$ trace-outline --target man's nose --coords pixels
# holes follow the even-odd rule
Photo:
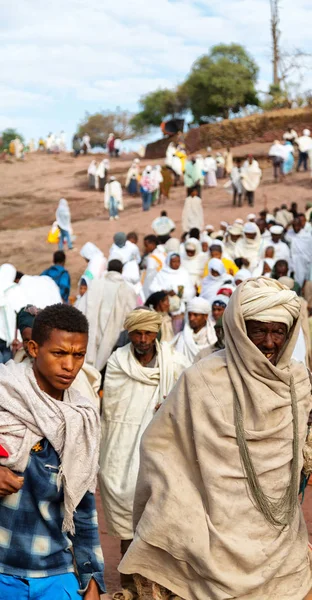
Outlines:
[[[264,340],[263,345],[265,348],[272,349],[274,347],[274,343],[272,333],[267,333]]]
[[[67,355],[69,356],[63,357],[62,366],[63,369],[70,372],[73,371],[74,367],[74,359],[72,355]]]

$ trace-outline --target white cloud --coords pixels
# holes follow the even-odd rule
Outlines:
[[[0,30],[1,49],[0,60],[0,108],[4,118],[25,123],[28,135],[39,135],[41,131],[31,131],[32,123],[35,130],[46,120],[46,131],[59,122],[59,128],[66,127],[66,120],[74,128],[74,122],[88,110],[108,109],[119,105],[123,108],[135,109],[137,101],[141,95],[159,87],[174,86],[184,78],[196,58],[209,50],[211,45],[221,42],[236,42],[244,44],[260,65],[261,89],[269,84],[272,70],[270,59],[270,17],[268,0],[208,0],[147,1],[143,0],[101,0],[56,0],[46,3],[35,0],[13,0],[9,3],[2,2]],[[312,7],[308,0],[297,0],[295,8],[292,0],[284,0],[281,4],[281,19],[282,41],[287,48],[300,47],[308,51],[310,46],[310,28]],[[308,78],[304,87],[309,87]],[[40,107],[40,121],[37,113]]]

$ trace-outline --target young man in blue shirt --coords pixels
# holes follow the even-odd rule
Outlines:
[[[84,316],[74,307],[59,304],[45,309],[36,317],[27,351],[33,359],[33,364],[16,364],[12,361],[0,367],[0,465],[0,598],[14,600],[79,600],[82,596],[87,600],[98,600],[105,589],[103,575],[104,565],[99,539],[94,495],[98,465],[99,439],[99,417],[92,403],[70,388],[83,363],[88,340],[88,323]]]
[[[64,302],[68,303],[71,285],[71,281],[69,273],[65,268],[66,256],[62,250],[59,250],[54,253],[53,258],[53,265],[40,274],[51,277],[59,287],[61,296]]]

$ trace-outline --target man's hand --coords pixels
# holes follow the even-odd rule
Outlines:
[[[13,494],[19,491],[22,487],[24,482],[24,478],[16,475],[11,470],[6,467],[0,467],[0,497],[4,497],[8,495]]]
[[[85,600],[100,600],[100,592],[98,586],[98,585],[94,579],[91,579],[89,585],[85,594],[84,597]]]

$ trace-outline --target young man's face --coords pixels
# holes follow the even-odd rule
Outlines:
[[[204,314],[199,314],[191,312],[189,312],[188,315],[189,320],[189,324],[194,333],[198,333],[201,329],[205,327],[207,323],[208,315]]]
[[[88,342],[88,335],[85,333],[75,333],[52,329],[50,336],[41,347],[33,340],[28,341],[28,350],[29,354],[34,360],[34,372],[40,388],[53,397],[57,399],[61,399],[63,391],[69,388],[75,379],[83,364]]]
[[[157,333],[140,330],[136,330],[129,333],[129,338],[133,345],[135,350],[138,354],[143,356],[147,354],[152,351],[152,350],[155,345],[155,341],[157,337]]]

